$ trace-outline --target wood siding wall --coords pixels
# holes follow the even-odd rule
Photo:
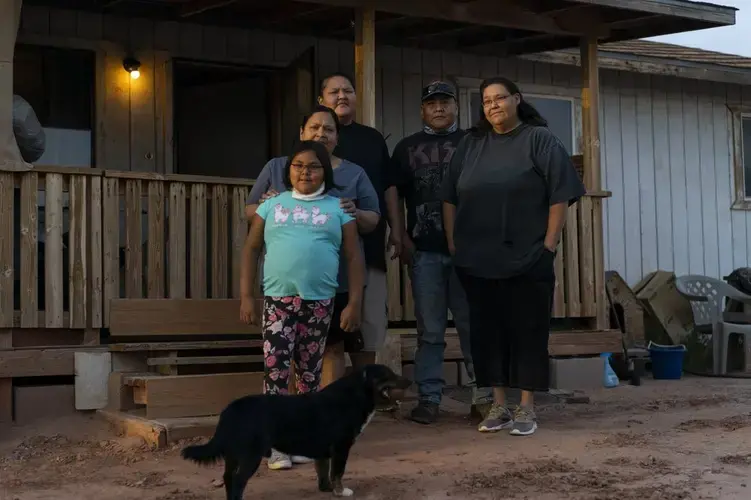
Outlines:
[[[728,104],[751,103],[751,88],[606,70],[602,72],[601,127],[604,189],[612,191],[613,197],[605,201],[605,268],[619,271],[631,285],[654,269],[674,270],[677,274],[696,273],[719,277],[748,264],[751,245],[751,220],[745,211],[732,211],[731,137]],[[354,72],[354,51],[352,43],[246,30],[199,26],[194,24],[119,18],[89,13],[33,7],[24,7],[19,42],[97,48],[102,69],[97,84],[97,163],[109,169],[169,172],[172,164],[169,71],[169,57],[274,67],[283,67],[309,46],[316,45],[319,76],[332,71]],[[525,83],[578,90],[582,80],[576,67],[446,52],[379,47],[377,55],[376,124],[391,148],[404,136],[420,129],[419,100],[421,86],[438,77],[484,77],[502,74],[518,82],[523,91]],[[131,47],[145,66],[136,85],[128,85],[121,63],[125,47]]]

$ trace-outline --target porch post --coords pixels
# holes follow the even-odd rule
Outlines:
[[[13,78],[13,60],[16,38],[20,19],[22,0],[0,0],[0,170],[28,170],[31,166],[24,162],[15,140],[12,124]]]
[[[601,164],[599,119],[600,93],[598,59],[598,42],[595,36],[582,37],[580,48],[582,75],[582,106],[584,178],[584,182],[588,192],[598,193],[602,190],[601,181]],[[607,313],[608,309],[604,278],[604,249],[602,203],[603,197],[593,195],[592,202],[593,218],[594,292],[596,299],[596,328],[601,331],[609,327]]]
[[[375,10],[371,8],[357,8],[355,19],[355,75],[358,98],[357,103],[357,114],[358,122],[375,128],[376,122],[375,111],[376,107],[375,42]]]

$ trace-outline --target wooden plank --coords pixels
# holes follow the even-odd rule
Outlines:
[[[607,352],[621,352],[621,332],[616,330],[606,331],[551,331],[549,342],[549,356],[570,356],[596,354]],[[451,331],[454,329],[447,329],[446,336],[446,346],[444,360],[463,360],[463,355],[460,346],[458,334]],[[416,333],[401,334],[402,356],[402,362],[413,362],[417,346],[417,337]],[[394,334],[391,329],[389,334]]]
[[[13,422],[13,389],[12,378],[8,377],[0,377],[0,424]],[[12,330],[0,328],[0,349],[11,349],[13,345],[12,340]]]
[[[551,332],[549,342],[549,356],[569,356],[592,355],[607,352],[621,352],[622,348],[622,335],[620,331],[616,330],[610,330],[602,331],[597,330],[593,331]]]
[[[20,222],[20,254],[21,266],[19,279],[21,292],[20,300],[21,328],[35,328],[39,327],[38,318],[38,263],[39,259],[38,250],[38,176],[36,172],[28,172],[22,175],[20,191],[21,191]],[[0,186],[0,199],[6,195]],[[9,227],[12,231],[12,226],[5,226],[4,222],[0,222],[0,227]],[[7,326],[0,319],[0,326]],[[4,217],[0,215],[0,221]]]
[[[598,42],[596,37],[583,37],[580,44],[580,53],[582,73],[582,120],[584,143],[584,161],[585,185],[587,190],[596,191],[601,189],[602,166],[600,132],[600,87]],[[608,324],[606,292],[605,293],[604,242],[602,208],[602,200],[594,199],[592,207],[593,218],[592,223],[592,244],[594,275],[594,285],[592,289],[595,300],[596,325],[598,329],[607,328]]]
[[[111,303],[110,335],[115,336],[222,334],[256,334],[261,332],[259,327],[241,322],[239,315],[240,301],[236,299],[115,299]]]
[[[143,262],[142,239],[142,196],[140,180],[125,180],[125,285],[125,297],[130,298],[139,298],[143,296]]]
[[[212,242],[211,255],[212,269],[211,298],[228,298],[229,286],[228,280],[229,276],[229,207],[227,186],[215,184],[212,188]]]
[[[165,214],[164,183],[160,181],[148,181],[148,231],[147,264],[147,298],[165,298],[165,255],[164,251],[165,237],[165,226],[166,218]]]
[[[263,390],[263,381],[264,373],[238,373],[199,375],[165,376],[146,379],[147,418],[162,418],[191,417],[212,415],[220,413],[229,403],[238,398],[253,394],[261,394]]]
[[[47,174],[45,181],[45,232],[46,236],[45,247],[45,327],[50,328],[63,328],[63,241],[62,237],[63,227],[63,174]]]
[[[120,298],[120,274],[119,251],[119,229],[120,225],[119,182],[118,178],[103,178],[104,188],[102,204],[102,215],[103,237],[102,241],[103,255],[103,299],[104,325],[108,327],[110,320],[110,299]]]
[[[95,329],[101,328],[104,324],[104,294],[103,287],[104,283],[103,266],[104,249],[103,244],[103,203],[102,178],[97,176],[88,179],[90,207],[88,212],[89,230],[88,260],[90,264],[88,288],[89,292],[89,309],[88,314],[90,326]]]
[[[580,291],[578,229],[578,222],[577,205],[573,205],[568,208],[567,222],[564,230],[563,237],[565,248],[564,256],[565,256],[566,297],[567,313],[567,317],[579,317],[581,313],[581,304]]]
[[[147,358],[147,366],[159,366],[168,365],[172,366],[191,365],[235,364],[252,363],[259,363],[264,361],[264,355],[233,355],[229,356],[212,356],[190,357],[183,357],[167,356],[163,357]]]
[[[162,351],[199,350],[222,349],[231,349],[254,348],[262,347],[264,341],[260,340],[232,340],[228,341],[188,341],[166,342],[123,343],[108,344],[110,351],[115,352],[131,352]]]
[[[402,310],[402,321],[415,321],[415,307],[412,286],[410,275],[406,266],[400,266],[402,272],[401,273],[403,284],[403,294],[404,294]]]
[[[577,211],[578,212],[579,248],[580,277],[579,282],[582,308],[581,315],[585,317],[596,317],[596,303],[597,293],[594,286],[595,276],[594,265],[593,240],[594,236],[593,225],[593,199],[584,195],[579,201]]]
[[[112,369],[111,352],[74,352],[75,390],[75,410],[87,410],[102,409],[107,406],[108,394],[108,380]]]
[[[401,265],[399,260],[391,260],[387,258],[387,308],[389,321],[401,321],[403,316],[401,300]]]
[[[376,69],[375,22],[376,15],[374,8],[357,8],[355,12],[355,84],[358,91],[357,110],[358,122],[372,127],[376,127],[376,78],[375,73]]]
[[[232,237],[232,272],[231,276],[232,298],[240,298],[240,270],[242,255],[242,251],[248,230],[248,223],[245,217],[245,202],[247,198],[248,192],[247,188],[237,186],[232,187],[231,227]]]
[[[175,182],[170,185],[168,220],[169,234],[169,255],[168,259],[169,275],[168,291],[170,298],[177,299],[186,297],[186,190],[186,184],[179,182]]]
[[[192,184],[191,189],[190,220],[190,266],[189,270],[190,280],[190,297],[194,299],[201,299],[206,298],[207,294],[206,272],[207,262],[207,254],[206,211],[207,207],[206,190],[206,184]]]
[[[87,299],[87,251],[88,229],[86,224],[87,220],[87,178],[82,176],[71,176],[69,190],[69,231],[68,238],[69,266],[69,327],[79,329],[87,327],[87,312],[88,308]]]
[[[553,309],[552,317],[557,318],[561,318],[566,316],[565,291],[565,245],[559,243],[556,256],[554,262],[555,284],[554,286]]]
[[[7,377],[68,376],[74,375],[74,352],[91,352],[92,348],[87,349],[76,345],[76,347],[43,349],[27,348],[8,350],[0,350],[0,379]],[[94,351],[102,348],[93,348]]]
[[[150,49],[137,52],[136,57],[141,62],[140,77],[136,80],[130,79],[130,167],[130,171],[139,171],[152,172],[156,171],[156,136],[155,97],[154,93],[155,87],[155,77],[154,54]]]

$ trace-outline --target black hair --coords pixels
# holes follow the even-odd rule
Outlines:
[[[307,123],[312,116],[317,113],[328,113],[333,119],[335,123],[335,127],[338,135],[341,127],[339,119],[334,110],[324,105],[316,104],[309,113],[303,116],[301,124],[301,129],[304,129]]]
[[[504,77],[498,76],[486,79],[482,82],[479,89],[481,99],[486,89],[490,86],[496,84],[500,84],[508,91],[510,95],[518,94],[520,98],[519,104],[517,106],[517,114],[521,122],[533,126],[548,127],[548,122],[541,115],[536,108],[526,101],[517,85],[512,81]],[[483,134],[493,129],[492,126],[485,116],[484,108],[480,108],[478,121],[472,131],[476,133]]]
[[[292,191],[293,188],[290,177],[291,166],[295,157],[302,152],[313,151],[316,155],[321,163],[324,171],[324,194],[333,189],[342,189],[334,183],[334,177],[333,168],[330,155],[326,148],[319,142],[307,140],[309,141],[300,141],[293,149],[287,158],[287,161],[285,165],[283,181],[285,186],[288,191]]]
[[[324,77],[320,80],[319,91],[319,97],[323,97],[325,88],[328,84],[328,81],[332,78],[336,77],[340,77],[345,79],[349,82],[353,89],[355,89],[355,83],[351,76],[345,73],[341,72],[333,72]]]

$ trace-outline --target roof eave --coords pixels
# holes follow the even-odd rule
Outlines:
[[[662,76],[671,76],[680,78],[702,80],[747,86],[751,85],[751,69],[737,68],[732,67],[662,58],[612,52],[601,48],[598,62],[600,69],[606,69]],[[558,51],[524,55],[520,58],[538,62],[580,66],[580,54],[576,51],[567,49]]]

